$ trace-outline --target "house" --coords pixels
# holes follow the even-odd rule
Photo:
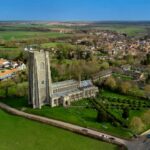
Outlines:
[[[131,65],[127,64],[126,65],[122,65],[121,67],[123,71],[127,71],[131,70]]]
[[[12,68],[16,68],[20,65],[16,62],[11,62],[11,66]]]
[[[139,73],[135,72],[133,75],[134,80],[140,81],[144,81],[146,78],[144,73]]]
[[[0,71],[0,81],[3,80],[10,78],[12,78],[18,70],[16,69],[10,69],[8,70],[4,70]]]
[[[18,70],[21,70],[19,71],[24,70],[27,68],[25,64],[23,63],[22,63],[18,66]]]
[[[146,67],[147,66],[141,65],[133,65],[131,69],[133,71],[137,73],[141,73],[145,71]]]
[[[112,70],[110,69],[101,71],[98,73],[92,76],[92,80],[95,81],[102,79],[104,79],[111,76],[112,74]]]
[[[5,68],[9,68],[10,66],[10,62],[8,60],[1,58],[0,61],[0,69]]]

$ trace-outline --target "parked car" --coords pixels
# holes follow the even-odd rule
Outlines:
[[[88,133],[88,130],[87,129],[83,129],[81,130],[85,133]]]
[[[115,140],[116,139],[112,137],[108,138],[111,140]]]

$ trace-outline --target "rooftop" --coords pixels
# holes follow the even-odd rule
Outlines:
[[[91,86],[93,85],[91,80],[85,80],[80,82],[80,86],[81,88]]]
[[[65,85],[77,83],[77,81],[75,80],[67,80],[65,81],[64,81],[52,83],[52,88],[60,87],[61,86],[65,86]]]
[[[80,93],[81,92],[78,88],[74,88],[74,89],[63,91],[65,92],[58,92],[52,95],[52,98],[54,98],[66,96],[73,93]]]
[[[2,65],[6,62],[9,62],[5,59],[1,58],[0,61],[0,65]]]
[[[11,74],[18,71],[15,67],[14,69],[4,70],[5,71],[0,71],[0,77],[2,77],[6,75]]]

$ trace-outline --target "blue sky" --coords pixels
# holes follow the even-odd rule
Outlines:
[[[0,0],[0,20],[41,20],[62,21],[94,21],[115,20],[130,20],[134,21],[139,20],[150,20],[150,0]]]

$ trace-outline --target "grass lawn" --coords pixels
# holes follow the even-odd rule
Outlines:
[[[111,124],[112,123],[98,123],[96,120],[97,115],[97,111],[95,109],[87,107],[86,109],[86,106],[90,106],[90,102],[87,100],[81,100],[73,103],[71,107],[66,108],[62,107],[57,107],[51,108],[48,106],[43,106],[42,109],[33,109],[28,106],[27,102],[27,98],[9,98],[5,99],[1,99],[1,101],[11,106],[24,111],[35,114],[64,121],[79,125],[85,127],[86,127],[111,134],[124,138],[129,138],[132,136],[132,132],[130,129],[126,129],[121,127],[116,127]],[[117,118],[122,119],[122,108],[127,105],[128,107],[129,103],[131,105],[130,116],[128,120],[125,121],[129,124],[133,117],[137,116],[139,117],[143,115],[143,113],[148,109],[143,106],[148,105],[149,105],[149,102],[141,99],[130,96],[123,95],[109,91],[104,90],[101,93],[102,96],[106,97],[106,103],[104,103],[109,105],[108,109],[111,113],[117,117]],[[9,90],[9,94],[12,95],[11,93],[14,93],[15,88],[11,88],[11,90]],[[1,90],[0,95],[4,95]],[[137,108],[140,107],[140,108],[141,109],[137,110],[134,108]],[[107,99],[107,98],[111,98],[112,99]],[[119,102],[118,100],[119,97]]]
[[[142,101],[143,99],[142,98],[132,97],[134,96],[129,96],[121,94],[120,94],[113,92],[112,92],[108,90],[103,90],[102,92],[101,90],[101,95],[106,97],[117,98],[124,99],[135,100]]]
[[[93,109],[88,108],[74,107],[66,108],[62,107],[58,107],[50,108],[49,106],[45,106],[41,108],[43,109],[33,109],[29,107],[28,108],[27,101],[25,98],[12,98],[8,99],[0,100],[2,101],[13,107],[15,107],[19,109],[21,109],[27,112],[43,116],[56,119],[75,124],[85,127],[86,127],[98,130],[104,132],[112,134],[116,136],[122,137],[125,138],[125,137],[128,138],[132,136],[131,132],[127,129],[125,129],[121,127],[115,127],[110,124],[112,123],[99,123],[96,121],[97,111]]]
[[[57,46],[57,44],[64,44],[62,43],[54,42],[52,43],[43,43],[41,46],[44,48],[56,48]]]
[[[58,150],[105,150],[103,149],[112,150],[116,150],[117,146],[103,142],[79,135],[54,127],[27,120],[23,118],[10,115],[1,110],[0,111],[0,121],[1,119],[0,128],[0,140],[1,138],[0,150],[51,150],[49,149]]]
[[[107,99],[108,98],[109,107],[110,109],[112,104],[113,106],[115,108],[109,110],[117,117],[120,118],[122,117],[122,109],[115,109],[116,106],[117,108],[117,105],[124,106],[128,106],[130,109],[129,114],[130,114],[128,119],[127,122],[129,125],[130,123],[133,118],[133,117],[137,117],[142,118],[144,113],[148,111],[150,108],[150,101],[140,98],[131,96],[123,95],[109,91],[105,90],[103,90],[102,92],[101,90],[101,95]],[[143,132],[148,129],[150,128],[150,126],[147,124],[145,124],[145,128],[141,131]]]
[[[123,108],[125,106],[129,107],[132,110],[138,110],[140,111],[144,109],[145,110],[146,110],[150,108],[150,101],[149,101],[145,99],[134,96],[132,96],[124,95],[113,92],[107,90],[103,90],[102,92],[101,90],[101,96],[104,97],[106,106],[109,107],[114,108],[118,107]],[[140,95],[144,91],[139,90],[138,91],[134,91],[135,93],[135,95]]]
[[[124,80],[132,80],[133,78],[132,77],[121,74],[113,73],[114,78],[115,77],[118,77]]]

